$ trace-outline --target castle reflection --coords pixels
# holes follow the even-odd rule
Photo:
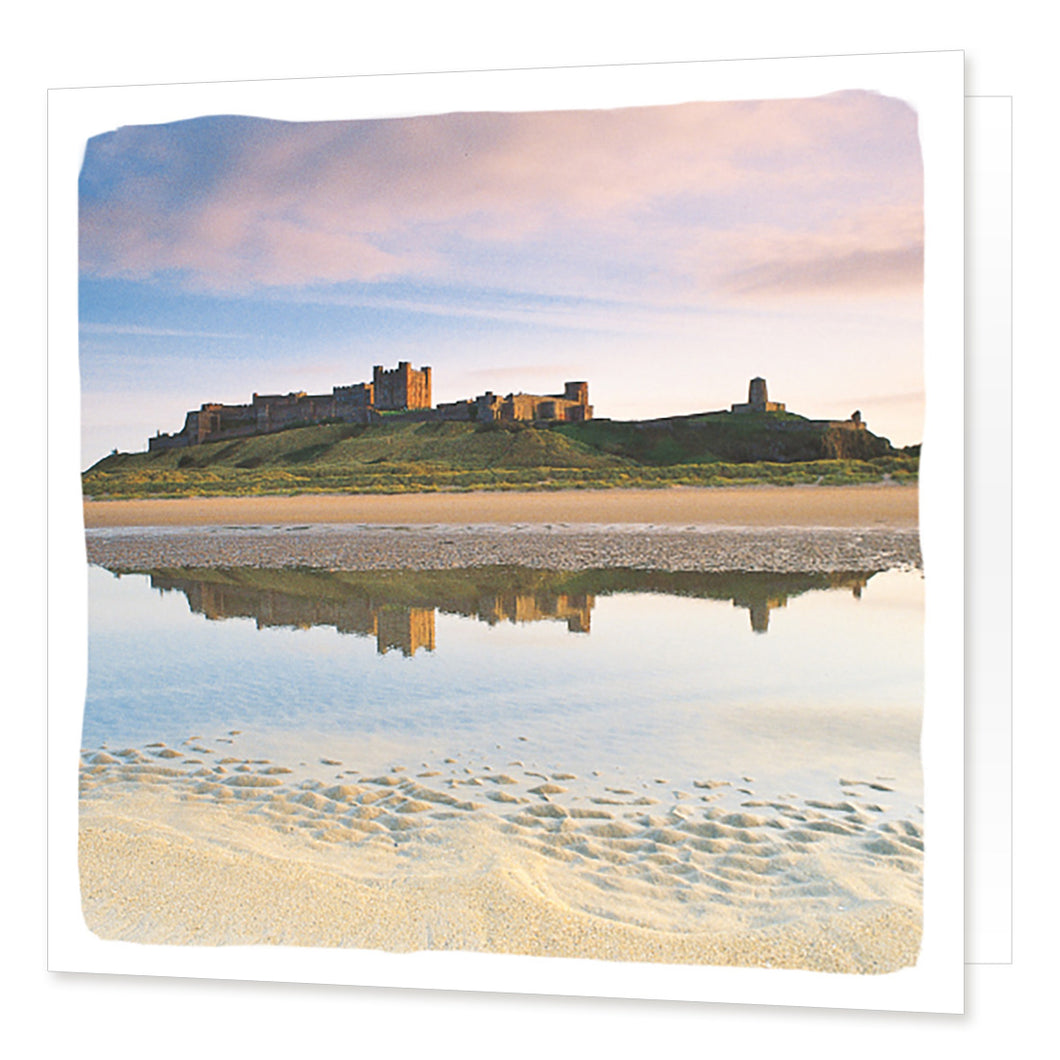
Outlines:
[[[725,600],[749,612],[751,629],[756,633],[768,632],[771,611],[786,606],[789,599],[810,591],[846,590],[858,598],[875,571],[800,574],[665,572],[611,569],[568,573],[512,568],[481,568],[453,571],[326,572],[321,570],[197,569],[145,570],[155,590],[184,593],[191,610],[213,620],[252,618],[259,627],[309,628],[323,625],[343,633],[374,638],[380,655],[395,650],[410,658],[419,650],[436,650],[436,612],[464,615],[490,624],[560,621],[573,633],[589,634],[592,610],[598,595],[646,592]]]

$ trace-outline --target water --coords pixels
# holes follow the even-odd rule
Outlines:
[[[917,572],[850,572],[844,575],[672,575],[609,571],[567,575],[511,570],[364,575],[266,571],[200,571],[117,576],[92,566],[90,579],[89,670],[82,746],[120,748],[160,742],[187,752],[189,745],[282,763],[301,776],[325,779],[426,765],[450,773],[508,768],[513,761],[548,774],[559,769],[588,791],[611,785],[658,794],[714,780],[760,798],[836,796],[841,781],[882,787],[895,815],[913,814],[920,801],[919,737],[922,693],[923,583]]]

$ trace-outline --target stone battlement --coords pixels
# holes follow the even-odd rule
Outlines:
[[[183,429],[175,434],[158,433],[148,441],[149,451],[154,452],[274,432],[290,427],[335,422],[367,425],[384,415],[408,420],[474,422],[480,424],[526,422],[585,422],[594,416],[588,400],[588,382],[566,381],[562,393],[540,395],[520,392],[501,396],[491,391],[460,401],[431,405],[432,371],[428,366],[415,370],[409,362],[400,362],[393,370],[374,365],[372,381],[333,387],[331,394],[311,395],[302,390],[283,394],[253,394],[250,404],[232,405],[209,403],[187,413]],[[747,402],[731,405],[732,414],[785,413],[786,404],[769,400],[766,379],[758,376],[750,380]],[[848,430],[867,430],[858,410],[847,420],[811,420],[813,425]],[[775,425],[778,429],[806,426],[807,420],[778,418]]]
[[[334,422],[366,424],[376,421],[381,414],[401,414],[415,420],[446,420],[482,422],[541,421],[581,422],[592,418],[592,408],[588,403],[588,385],[585,381],[566,382],[563,393],[551,395],[509,394],[502,398],[490,392],[471,399],[432,406],[432,369],[428,366],[415,370],[409,362],[400,362],[394,370],[374,365],[372,382],[335,386],[330,394],[310,395],[303,391],[267,395],[254,393],[250,405],[207,404],[187,413],[182,430],[171,434],[159,432],[148,443],[149,451],[154,452],[278,431],[289,427]]]
[[[766,380],[760,376],[750,380],[748,398],[746,403],[733,404],[730,411],[734,414],[769,413],[782,413],[786,411],[786,404],[769,400]],[[852,430],[866,430],[867,428],[859,410],[855,410],[849,420],[810,420],[813,425]],[[783,428],[782,421],[776,425]],[[797,422],[793,428],[801,425]]]

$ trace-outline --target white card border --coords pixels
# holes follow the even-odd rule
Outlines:
[[[962,753],[963,475],[963,409],[947,398],[962,391],[963,157],[963,54],[944,52],[452,74],[434,74],[52,91],[49,98],[49,968],[56,970],[426,987],[473,990],[951,1012],[963,1009],[963,757]],[[76,291],[76,179],[86,138],[123,124],[162,122],[213,113],[238,113],[299,120],[440,113],[456,110],[555,109],[667,103],[691,99],[797,98],[850,88],[869,88],[905,99],[917,109],[924,152],[927,247],[925,266],[925,375],[927,403],[921,488],[921,531],[927,576],[924,756],[926,821],[925,934],[917,967],[877,978],[776,970],[618,964],[477,954],[395,954],[263,947],[206,949],[103,942],[87,931],[81,918],[76,867],[76,763],[85,681],[85,562],[80,511]]]
[[[966,98],[966,531],[966,903],[966,959],[969,964],[1010,963],[1012,959],[1013,870],[1012,593],[1013,526],[1012,285],[1012,98],[1004,96]]]

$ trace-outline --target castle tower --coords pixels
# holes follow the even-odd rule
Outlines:
[[[566,400],[576,402],[582,405],[588,405],[588,383],[583,381],[569,381],[564,383],[564,397]]]
[[[418,371],[412,368],[410,362],[400,362],[395,370],[386,370],[381,366],[373,366],[373,382],[374,404],[377,409],[391,411],[431,407],[431,370],[428,366]]]
[[[748,402],[744,404],[734,404],[731,408],[732,413],[741,414],[771,412],[784,412],[786,406],[782,403],[769,401],[766,380],[761,377],[755,377],[750,380],[748,395]]]

